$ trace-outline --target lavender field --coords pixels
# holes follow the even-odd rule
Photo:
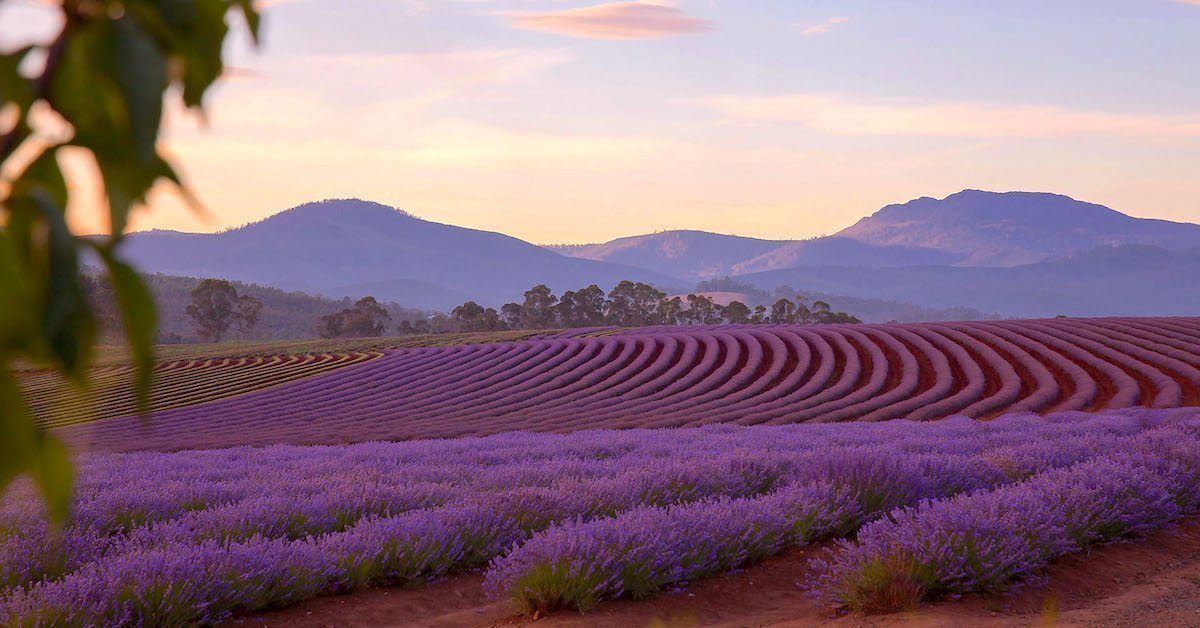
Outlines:
[[[72,520],[60,534],[48,529],[33,487],[19,483],[3,497],[0,522],[0,625],[169,625],[216,622],[234,615],[378,585],[418,585],[459,571],[486,569],[486,591],[527,613],[563,608],[587,610],[609,598],[641,598],[813,542],[842,538],[815,566],[813,580],[797,584],[795,596],[815,596],[830,607],[891,611],[952,593],[1001,591],[1043,571],[1052,559],[1100,543],[1144,534],[1196,511],[1200,498],[1200,410],[1196,409],[1131,409],[1094,414],[1009,415],[985,422],[961,417],[938,421],[578,432],[564,435],[513,433],[490,437],[331,446],[296,446],[84,455],[79,462],[80,483]]]
[[[958,415],[984,419],[1015,412],[1097,411],[1135,406],[1165,408],[1200,405],[1200,318],[1111,318],[878,325],[718,325],[570,331],[528,340],[386,350],[365,359],[289,381],[286,369],[228,366],[211,373],[167,365],[164,371],[184,370],[149,424],[131,416],[70,424],[70,417],[46,416],[46,424],[64,425],[57,432],[79,448],[95,451],[165,450],[279,444],[322,444],[489,435],[507,431],[567,431],[604,428],[692,427],[713,424],[768,425],[832,421],[933,420]],[[599,337],[573,337],[590,332],[607,334]]]

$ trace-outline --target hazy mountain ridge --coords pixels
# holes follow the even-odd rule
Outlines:
[[[1193,315],[1200,310],[1200,284],[1194,280],[1200,270],[1200,251],[1193,249],[1175,251],[1144,245],[1123,245],[1098,248],[1062,258],[1025,265],[1005,267],[932,266],[889,268],[814,266],[740,275],[737,279],[763,288],[781,285],[803,286],[812,291],[834,291],[852,296],[914,302],[930,308],[969,307],[1013,317],[1078,316],[1126,316]]]
[[[939,265],[974,266],[1014,266],[1044,261],[1109,245],[1144,244],[1174,250],[1200,245],[1200,225],[1132,217],[1104,206],[1050,193],[963,191],[939,199],[924,197],[904,203],[888,205],[834,235],[803,240],[768,240],[696,231],[681,230],[626,237],[599,244],[552,246],[552,250],[569,256],[629,264],[688,279],[704,279],[785,269],[803,266],[848,266],[893,267]]]
[[[1193,278],[1200,269],[1200,225],[1133,218],[1108,208],[1052,194],[966,191],[941,199],[924,198],[885,207],[835,236],[796,241],[749,238],[686,230],[627,237],[600,244],[541,247],[501,234],[434,223],[377,203],[344,199],[305,204],[241,227],[212,235],[159,231],[131,234],[126,253],[144,271],[199,277],[220,277],[340,298],[370,295],[416,308],[447,310],[469,299],[491,306],[518,299],[528,287],[543,282],[557,293],[595,283],[607,290],[622,279],[646,282],[672,293],[689,291],[699,279],[734,276],[769,291],[779,286],[856,298],[890,300],[946,312],[963,307],[1010,316],[1141,314],[1185,314],[1200,310],[1200,290]]]
[[[547,245],[548,249],[571,257],[619,263],[646,268],[692,281],[714,278],[730,274],[736,265],[750,259],[757,258],[790,242],[785,240],[769,240],[691,230],[672,230],[652,234],[624,237],[603,243],[576,245]]]
[[[1017,266],[1075,254],[1107,245],[1143,244],[1169,249],[1180,249],[1200,245],[1200,225],[1132,217],[1102,205],[1080,201],[1058,194],[1023,192],[998,193],[975,190],[965,190],[940,200],[924,197],[901,204],[889,205],[835,235],[879,246],[904,246],[936,249],[963,256],[960,266]]]
[[[736,275],[802,266],[819,265],[841,265],[875,267],[893,267],[955,264],[962,260],[962,255],[932,248],[886,245],[882,246],[864,243],[854,239],[835,236],[790,242],[767,253],[734,265],[730,273]]]
[[[724,276],[786,268],[802,265],[900,266],[956,263],[963,259],[963,255],[934,249],[904,246],[873,245],[850,238],[833,236],[799,240],[769,240],[691,230],[676,230],[616,239],[605,243],[576,245],[546,245],[549,249],[567,256],[636,266],[694,281],[717,278]]]
[[[200,277],[220,277],[321,294],[335,298],[360,296],[371,290],[376,297],[420,308],[447,309],[462,302],[460,295],[468,295],[481,303],[496,305],[516,297],[535,283],[544,283],[559,291],[597,283],[608,286],[625,278],[665,286],[687,285],[674,278],[645,269],[567,257],[506,235],[425,221],[381,204],[351,199],[337,199],[305,204],[239,228],[215,234],[195,234],[172,232],[145,232],[132,234],[126,246],[127,257],[145,271]],[[435,287],[415,295],[404,289],[420,283]]]

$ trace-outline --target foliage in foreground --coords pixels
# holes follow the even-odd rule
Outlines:
[[[177,87],[187,108],[199,109],[205,92],[222,74],[221,50],[228,30],[225,14],[238,7],[256,36],[259,17],[249,0],[185,0],[170,3],[147,0],[66,0],[61,3],[63,26],[54,41],[0,53],[0,264],[0,452],[0,489],[22,472],[28,472],[42,488],[54,517],[65,516],[72,485],[71,464],[63,444],[39,428],[23,402],[11,369],[15,360],[25,359],[54,368],[82,386],[86,381],[96,323],[79,260],[85,252],[95,255],[105,267],[139,374],[136,385],[144,399],[152,376],[155,314],[151,295],[135,271],[119,257],[119,246],[131,212],[160,180],[183,187],[179,176],[157,147],[165,91]],[[110,237],[80,238],[70,232],[66,212],[71,189],[59,165],[60,155],[86,153],[102,184],[108,211]],[[40,65],[34,77],[22,73],[30,65]]]

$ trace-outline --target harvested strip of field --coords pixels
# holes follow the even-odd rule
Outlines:
[[[545,337],[563,338],[597,330],[570,330],[562,332],[535,332],[527,331],[437,335],[406,337],[236,343],[213,345],[171,345],[159,347],[160,362],[155,366],[150,411],[161,411],[248,393],[382,357],[384,349],[457,346],[465,344],[486,344]],[[129,416],[137,412],[133,391],[133,373],[117,348],[105,347],[100,350],[99,365],[91,374],[88,389],[82,392],[67,384],[56,372],[29,370],[18,372],[22,388],[34,415],[44,427],[56,427],[95,420]]]
[[[385,354],[378,351],[356,351],[342,354],[312,354],[170,361],[157,364],[150,402],[151,411],[159,411],[246,393],[378,358]],[[55,427],[99,419],[128,416],[137,412],[133,382],[133,370],[127,367],[98,368],[92,375],[88,394],[76,394],[56,373],[44,372],[23,375],[20,380],[33,413],[45,427]]]
[[[722,423],[769,424],[909,418],[926,421],[958,414],[984,419],[1015,411],[1090,411],[1128,407],[1177,407],[1200,399],[1200,334],[1187,331],[1200,319],[1118,318],[879,325],[655,327],[613,331],[600,337],[551,336],[517,342],[389,350],[384,357],[248,394],[156,412],[148,425],[129,417],[65,428],[63,433],[79,447],[92,450],[160,450],[282,443],[309,444],[483,435],[518,430],[563,432],[591,428],[674,427]]]

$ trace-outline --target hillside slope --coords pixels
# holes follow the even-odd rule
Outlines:
[[[625,278],[666,286],[682,283],[671,277],[643,269],[563,256],[510,236],[430,222],[380,204],[351,199],[323,201],[302,205],[246,226],[217,234],[201,234],[155,231],[131,234],[125,253],[142,271],[201,277],[220,277],[327,295],[334,298],[355,297],[370,293],[382,300],[396,301],[408,307],[448,309],[468,298],[493,306],[514,298],[534,284],[544,283],[557,290],[574,289],[593,283],[608,287]]]
[[[253,297],[263,303],[260,319],[253,330],[241,335],[235,328],[230,330],[228,340],[271,340],[309,338],[316,336],[315,323],[318,317],[352,306],[350,299],[334,299],[254,284],[232,281],[231,284],[239,294]],[[201,282],[199,278],[157,274],[143,275],[157,306],[159,341],[186,342],[197,342],[194,324],[185,311],[191,300],[191,291]],[[394,326],[402,320],[416,320],[425,318],[427,311],[403,307],[393,302],[384,301],[380,304],[388,311]],[[109,335],[119,333],[116,310],[113,303],[105,301],[98,304],[107,323],[102,331]],[[395,329],[389,328],[388,335]]]

